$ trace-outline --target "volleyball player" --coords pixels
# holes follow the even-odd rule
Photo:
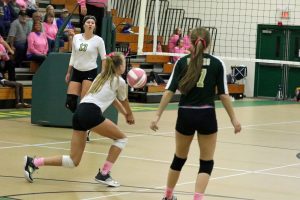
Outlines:
[[[77,0],[77,1],[80,6],[80,22],[83,27],[84,23],[84,16],[89,15],[94,15],[97,20],[96,24],[97,28],[95,31],[96,35],[101,36],[102,26],[102,21],[105,15],[105,7],[109,6],[108,5],[108,0]]]
[[[164,200],[176,200],[177,198],[172,194],[180,175],[181,170],[184,165],[187,158],[190,146],[194,136],[196,130],[200,152],[200,165],[195,185],[194,200],[202,200],[204,197],[204,193],[214,166],[214,155],[216,144],[218,126],[216,118],[214,101],[216,89],[220,99],[231,120],[235,133],[241,132],[241,126],[235,115],[234,111],[231,104],[231,99],[229,95],[226,80],[226,76],[224,63],[219,59],[203,52],[210,45],[210,34],[205,28],[195,28],[191,34],[191,41],[193,49],[192,53],[178,60],[174,67],[174,69],[167,85],[159,106],[155,119],[151,122],[150,127],[154,131],[158,130],[158,123],[165,108],[172,98],[177,88],[182,93],[179,104],[176,126],[176,148],[173,160],[169,170]]]
[[[105,118],[102,113],[109,107],[117,97],[122,105],[122,109],[119,110],[125,117],[127,124],[135,124],[133,115],[127,97],[127,85],[125,81],[120,75],[124,73],[126,64],[124,55],[120,53],[115,53],[107,57],[105,69],[97,76],[87,94],[81,101],[73,116],[73,133],[71,143],[70,155],[62,155],[50,157],[44,157],[34,158],[27,156],[24,157],[24,174],[26,181],[33,182],[32,173],[40,167],[45,165],[50,166],[61,166],[69,168],[73,168],[79,165],[85,148],[86,140],[86,131],[91,130],[100,135],[113,139],[114,141],[110,148],[105,162],[101,169],[97,174],[95,178],[96,181],[113,187],[121,185],[110,176],[110,172],[120,153],[127,143],[127,139],[124,133],[120,131],[118,127],[110,120]]]
[[[84,26],[83,24],[84,33],[80,34],[76,34],[73,39],[72,48],[72,52],[70,60],[68,69],[66,75],[65,80],[68,85],[66,104],[65,104],[67,108],[73,112],[75,112],[77,105],[78,97],[83,98],[87,91],[90,87],[98,72],[97,59],[98,55],[100,55],[102,62],[102,66],[106,65],[105,64],[106,54],[105,46],[104,42],[102,38],[94,34],[96,27],[96,18],[90,15],[86,15],[83,20]],[[89,140],[89,135],[90,131],[87,131],[87,140]]]

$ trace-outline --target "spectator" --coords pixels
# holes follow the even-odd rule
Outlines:
[[[26,11],[27,15],[30,17],[32,17],[32,14],[37,11],[38,7],[36,3],[36,0],[16,0],[17,5],[21,8],[19,9]]]
[[[41,23],[38,21],[37,20],[34,24],[32,31],[28,36],[27,41],[28,41],[27,58],[27,59],[36,61],[40,64],[46,59],[48,50],[48,44],[47,37],[45,33],[41,31]]]
[[[188,34],[183,37],[183,45],[185,48],[185,49],[190,51],[190,49],[192,46],[190,42],[190,40],[191,34],[193,29],[191,28],[188,29]]]
[[[162,46],[160,41],[157,41],[157,52],[162,52]]]
[[[69,21],[66,26],[63,33],[63,40],[64,42],[68,42],[68,51],[71,52],[72,43],[73,37],[75,34],[73,24],[72,26],[71,21]],[[63,25],[64,21],[65,20],[66,20],[69,14],[68,10],[66,9],[62,9],[61,15],[59,19],[57,19],[56,23],[59,30],[62,25]]]
[[[54,49],[55,44],[55,40],[58,30],[56,23],[54,23],[54,15],[51,13],[47,14],[46,13],[45,18],[43,23],[43,27],[47,37],[48,41],[48,48],[49,46],[48,52],[52,52]]]
[[[19,13],[19,15],[18,19],[14,20],[12,24],[11,25],[8,36],[8,42],[14,51],[15,53],[15,67],[21,67],[21,64],[24,59],[25,61],[26,56],[27,46],[27,37],[31,30],[27,21],[27,16],[25,11],[21,10]]]
[[[174,47],[175,47],[178,40],[181,36],[181,30],[180,28],[176,28],[173,33],[169,39],[168,46],[170,54],[171,53],[175,52],[174,51]]]
[[[0,71],[0,84],[3,86],[15,88],[15,94],[16,100],[15,98],[16,104],[16,108],[31,108],[31,105],[24,102],[23,95],[23,86],[22,84],[15,81],[10,81],[5,79],[2,73]]]
[[[44,21],[47,14],[50,15],[48,14],[52,14],[54,17],[53,24],[54,22],[56,26],[55,10],[53,6],[52,5],[48,5],[46,8],[46,10],[45,14],[42,18],[42,21]]]
[[[34,12],[32,15],[32,19],[31,17],[28,21],[28,23],[31,31],[33,28],[33,24],[37,21],[41,23],[41,25],[42,25],[42,17],[41,13],[38,11]],[[41,26],[42,28],[42,30],[40,31],[44,32],[43,27],[43,26]]]
[[[15,13],[18,14],[20,10],[19,6],[17,4],[16,0],[11,0],[10,3],[11,1],[11,5],[14,10]],[[17,16],[16,15],[16,17],[17,17]]]
[[[183,53],[188,54],[190,53],[184,46],[184,42],[183,38],[179,38],[177,42],[175,47],[174,48],[174,53],[180,53],[185,54]],[[173,59],[174,64],[179,58],[180,60],[180,56],[174,56]]]
[[[84,0],[77,0],[77,1],[80,6],[80,17],[81,31],[84,32],[83,29],[84,24],[83,22],[84,16],[89,15],[90,15],[94,16],[97,20],[96,25],[97,29],[95,31],[96,35],[100,36],[101,38],[102,26],[102,21],[105,14],[105,7],[109,6],[108,5],[108,0],[96,0],[92,1]]]
[[[12,49],[4,40],[0,34],[0,57],[1,67],[1,71],[3,74],[7,72],[8,72],[8,79],[11,81],[15,81],[15,69],[13,64],[10,58],[9,54],[12,55],[14,55],[14,51]]]
[[[11,1],[9,0],[0,0],[0,33],[2,36],[7,37],[10,27],[10,25],[17,17],[18,16],[14,9]]]

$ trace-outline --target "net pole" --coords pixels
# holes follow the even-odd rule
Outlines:
[[[158,22],[159,6],[159,0],[156,0],[155,3],[155,9],[154,13],[155,11],[154,31],[153,38],[154,36],[153,41],[153,50],[154,54],[156,53],[157,49],[157,38],[158,26]]]
[[[143,53],[144,33],[145,20],[146,10],[147,0],[141,0],[141,6],[139,20],[139,28],[138,45],[137,54],[140,55]]]

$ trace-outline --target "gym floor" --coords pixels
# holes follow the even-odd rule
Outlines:
[[[128,136],[129,142],[112,170],[112,176],[122,184],[117,188],[110,188],[95,182],[94,177],[105,159],[111,140],[92,133],[91,137],[92,141],[87,144],[80,166],[74,169],[68,169],[60,167],[41,167],[34,175],[34,183],[28,183],[23,176],[23,155],[38,156],[49,156],[69,153],[72,130],[68,128],[61,128],[37,126],[30,123],[30,110],[6,110],[0,111],[0,157],[2,161],[0,168],[0,199],[41,199],[85,199],[134,200],[143,199],[148,200],[161,199],[163,195],[167,173],[174,151],[174,130],[177,108],[177,104],[170,104],[161,119],[159,131],[155,133],[149,129],[149,123],[155,115],[156,104],[132,104],[136,121],[136,125],[130,126],[125,123],[123,116],[119,116],[119,126]],[[233,101],[237,116],[242,124],[242,133],[235,135],[229,119],[224,109],[218,101],[216,105],[219,128],[217,147],[215,155],[215,167],[206,192],[205,200],[283,200],[298,200],[300,195],[300,160],[296,156],[300,151],[300,104],[295,102],[248,99]],[[191,147],[189,156],[175,190],[175,194],[179,200],[192,200],[195,179],[198,169],[199,150],[195,139]]]

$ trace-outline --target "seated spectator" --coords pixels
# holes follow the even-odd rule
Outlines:
[[[191,33],[193,29],[191,28],[189,28],[188,33],[188,34],[183,37],[184,45],[184,46],[186,50],[190,50],[190,49],[192,46],[190,42],[191,42],[190,37],[191,37]]]
[[[51,13],[45,15],[45,19],[43,23],[44,33],[45,31],[48,41],[48,45],[49,49],[48,52],[52,52],[54,49],[55,44],[55,40],[58,30],[56,23],[54,23],[54,15]]]
[[[10,25],[17,17],[18,16],[13,7],[11,0],[0,0],[0,35],[7,37],[10,27]]]
[[[12,24],[11,25],[8,36],[8,42],[12,48],[15,53],[15,67],[21,67],[21,65],[22,61],[26,59],[27,43],[27,37],[31,30],[27,21],[27,16],[25,11],[21,10],[19,13],[19,15],[18,19],[14,20]]]
[[[16,108],[31,108],[31,105],[24,102],[23,95],[23,86],[22,84],[15,81],[10,81],[5,79],[2,73],[0,71],[0,85],[7,87],[10,87],[15,88],[15,94],[16,100],[15,98],[16,104]]]
[[[17,5],[21,8],[19,9],[26,11],[27,15],[30,17],[32,17],[32,14],[37,11],[38,7],[36,3],[36,0],[16,0]]]
[[[169,39],[168,46],[170,54],[171,53],[175,52],[174,51],[174,47],[175,47],[178,40],[181,36],[181,30],[180,28],[176,28],[173,33],[172,35]]]
[[[184,47],[184,43],[183,38],[179,38],[177,42],[175,47],[174,48],[174,53],[179,53],[186,54],[191,53]],[[173,59],[174,64],[179,58],[180,60],[180,56],[174,56]]]
[[[162,52],[162,46],[160,41],[157,41],[157,52]]]
[[[33,24],[37,21],[41,23],[41,26],[42,24],[42,16],[40,12],[38,11],[34,12],[32,15],[32,19],[31,17],[28,21],[28,23],[31,31],[33,28]],[[42,32],[44,32],[43,30],[43,26],[40,27],[42,27]]]
[[[66,26],[63,32],[63,38],[62,38],[64,42],[68,42],[68,51],[71,52],[73,36],[75,35],[74,28],[74,27],[71,23],[71,21],[69,21]],[[62,9],[61,15],[60,18],[58,18],[56,22],[58,29],[62,26],[64,22],[67,18],[69,14],[68,10],[66,9]]]
[[[1,62],[0,70],[3,74],[4,73],[8,72],[8,79],[11,81],[15,81],[15,69],[13,64],[10,58],[9,54],[12,55],[14,55],[14,51],[11,48],[3,39],[0,34],[0,64]]]
[[[28,45],[27,52],[27,59],[31,60],[36,61],[40,64],[46,59],[48,50],[48,42],[47,37],[45,33],[41,31],[41,23],[38,21],[37,20],[34,24],[32,31],[28,36],[27,41]]]
[[[13,8],[15,13],[18,14],[20,10],[19,6],[17,4],[16,0],[10,0],[12,8]],[[16,15],[16,17],[17,17],[17,16]]]
[[[46,15],[52,14],[54,17],[54,21],[52,22],[56,25],[55,10],[53,6],[52,5],[48,5],[46,8],[46,10],[45,14],[42,18],[42,21],[46,21],[45,20]]]

